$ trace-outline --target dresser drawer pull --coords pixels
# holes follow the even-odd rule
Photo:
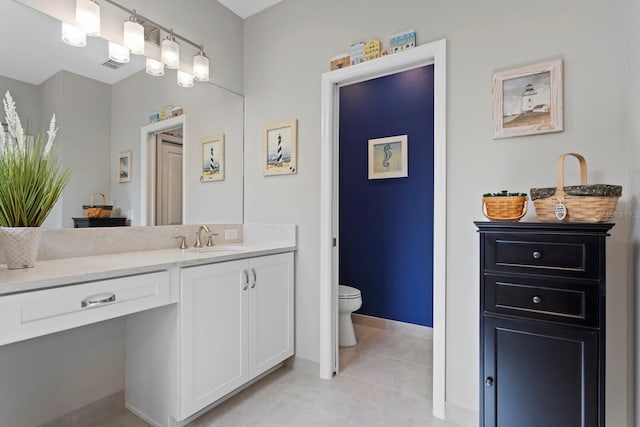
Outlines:
[[[536,295],[536,296],[533,297],[532,300],[534,304],[538,304],[541,303],[542,300],[541,297],[540,297]]]
[[[487,387],[492,387],[494,382],[493,378],[491,377],[487,377],[485,383]]]
[[[115,302],[116,300],[116,295],[113,293],[105,293],[101,294],[90,296],[81,301],[81,308],[90,308],[99,305]]]
[[[538,251],[534,251],[533,254],[533,258],[536,259],[540,259],[542,257],[542,253]]]

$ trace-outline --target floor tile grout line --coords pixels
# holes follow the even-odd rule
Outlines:
[[[381,387],[388,390],[404,395],[421,399],[421,400],[432,401],[432,399],[428,399],[424,397],[405,392],[395,388],[385,385],[364,379],[356,376],[344,373],[338,375],[343,375],[357,380],[369,384]]]

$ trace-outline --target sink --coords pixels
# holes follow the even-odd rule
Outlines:
[[[246,246],[237,246],[219,245],[214,246],[198,248],[193,248],[189,250],[199,253],[232,252],[244,251],[248,249]]]

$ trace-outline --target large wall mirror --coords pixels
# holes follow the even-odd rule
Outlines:
[[[135,225],[154,225],[155,219],[149,220],[143,200],[150,199],[144,193],[143,173],[150,168],[148,151],[157,147],[147,147],[149,116],[167,105],[183,108],[184,115],[180,121],[181,155],[180,173],[176,175],[175,149],[171,153],[172,174],[164,174],[169,187],[180,192],[182,207],[179,220],[184,224],[207,223],[243,223],[243,96],[211,83],[197,83],[191,88],[181,88],[176,83],[176,71],[167,69],[161,78],[146,75],[144,57],[131,54],[131,61],[114,70],[103,65],[108,59],[108,45],[106,39],[88,38],[86,48],[76,48],[61,42],[61,21],[14,0],[0,0],[1,15],[0,36],[4,40],[0,65],[0,93],[11,91],[22,119],[35,131],[44,131],[52,114],[56,113],[59,129],[56,145],[63,164],[73,167],[71,179],[58,204],[45,223],[45,227],[73,227],[72,217],[83,216],[82,205],[88,204],[91,193],[103,193],[110,204]],[[224,180],[200,181],[203,170],[202,141],[215,135],[225,135]],[[119,155],[129,152],[131,156],[131,179],[122,183],[119,174]],[[178,185],[172,180],[179,174],[183,181]],[[4,123],[4,111],[0,116]]]

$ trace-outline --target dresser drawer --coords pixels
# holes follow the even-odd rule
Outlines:
[[[571,277],[598,279],[601,268],[598,261],[599,239],[594,236],[555,235],[520,233],[503,234],[496,233],[486,235],[485,242],[484,270],[488,270]]]
[[[598,285],[588,283],[569,283],[565,281],[560,284],[545,279],[496,276],[486,276],[484,284],[484,308],[485,312],[510,315],[527,318],[593,327],[597,328],[599,324],[598,317]]]
[[[0,345],[6,344],[89,324],[176,302],[178,294],[172,290],[169,271],[158,272],[91,282],[0,297]]]

